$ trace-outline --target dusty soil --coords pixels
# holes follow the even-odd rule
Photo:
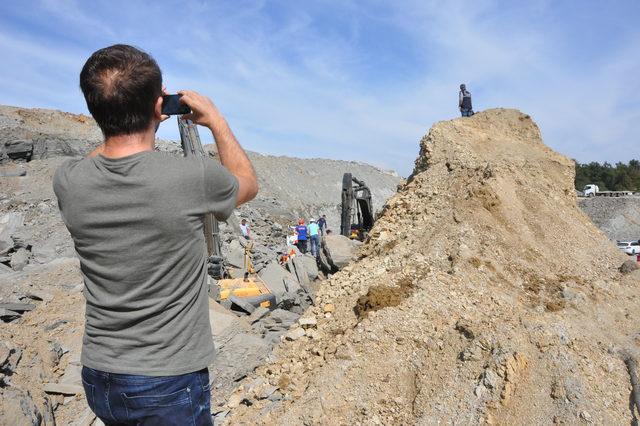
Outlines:
[[[430,424],[441,423],[536,424],[564,423],[629,424],[635,416],[630,408],[630,379],[619,352],[624,349],[637,357],[640,349],[638,306],[639,271],[623,276],[617,269],[626,259],[576,205],[573,162],[543,145],[538,128],[530,117],[514,110],[495,109],[460,119],[437,123],[423,139],[413,176],[387,204],[358,260],[322,284],[317,296],[317,304],[303,316],[316,321],[300,322],[307,337],[280,345],[277,361],[260,368],[237,388],[228,420],[229,424]],[[262,400],[251,391],[256,379],[266,380],[285,396],[282,401]]]

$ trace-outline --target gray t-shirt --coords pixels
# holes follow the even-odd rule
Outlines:
[[[64,221],[74,241],[85,283],[86,321],[81,362],[85,366],[106,372],[155,376],[177,375],[200,370],[213,362],[214,350],[208,308],[206,259],[202,215],[212,211],[218,219],[223,220],[230,216],[236,204],[238,180],[216,161],[200,157],[181,157],[159,152],[142,152],[126,157],[113,159],[100,156],[66,161],[55,173],[53,185]]]

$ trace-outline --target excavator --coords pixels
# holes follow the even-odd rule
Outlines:
[[[203,217],[204,234],[209,262],[208,269],[209,275],[217,282],[212,288],[212,297],[222,304],[226,304],[230,307],[236,306],[249,313],[259,306],[271,309],[275,309],[276,299],[264,282],[256,273],[250,258],[253,246],[252,242],[245,242],[244,247],[243,266],[241,271],[229,270],[225,267],[218,221],[210,212]],[[207,156],[203,148],[196,125],[190,121],[178,116],[178,124],[184,156]],[[233,215],[229,221],[235,222]],[[238,228],[237,222],[234,228]]]
[[[373,226],[374,218],[371,192],[365,182],[354,177],[349,173],[344,173],[342,182],[341,205],[341,234],[352,239],[356,239],[363,241]]]

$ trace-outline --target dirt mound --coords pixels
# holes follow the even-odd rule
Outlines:
[[[640,276],[637,271],[624,277],[616,270],[625,258],[576,206],[573,162],[543,145],[539,130],[530,117],[514,110],[495,109],[466,118],[437,123],[421,141],[421,151],[411,178],[389,202],[362,250],[362,258],[326,281],[318,292],[316,303],[299,322],[305,337],[280,345],[277,361],[261,368],[239,387],[230,406],[230,423],[325,424],[422,424],[455,421],[459,423],[537,424],[591,422],[617,424],[631,422],[629,377],[619,353],[622,348],[638,354],[637,286]],[[278,390],[265,399],[251,388],[255,382],[268,382]]]

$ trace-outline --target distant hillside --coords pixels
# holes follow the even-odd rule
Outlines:
[[[272,156],[249,152],[259,177],[261,190],[256,200],[252,202],[252,206],[278,216],[293,218],[324,213],[328,215],[330,225],[337,228],[342,176],[346,171],[366,182],[371,188],[375,208],[380,209],[386,200],[396,192],[396,188],[401,179],[394,173],[358,162],[322,159],[303,159],[279,156]],[[0,162],[10,161],[11,150],[32,149],[31,159],[44,159],[53,157],[85,155],[102,142],[102,136],[93,119],[87,116],[46,109],[28,109],[9,106],[0,106]],[[157,140],[158,150],[179,150],[178,142]]]

